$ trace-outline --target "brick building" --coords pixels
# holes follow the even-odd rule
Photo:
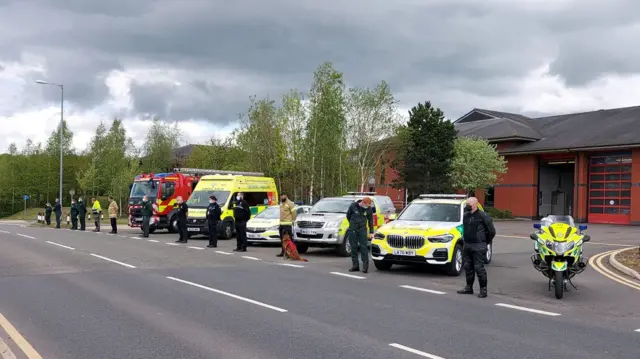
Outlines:
[[[460,136],[476,136],[484,138],[497,145],[498,151],[506,157],[508,170],[499,184],[485,191],[476,191],[481,202],[501,210],[510,210],[515,217],[537,218],[549,214],[570,214],[579,222],[640,225],[640,106],[538,118],[531,118],[515,114],[479,109],[474,109],[454,122]],[[396,175],[389,165],[394,154],[390,153],[383,160],[376,176],[376,193],[389,195],[401,208],[405,197],[404,191],[394,189],[390,186]]]

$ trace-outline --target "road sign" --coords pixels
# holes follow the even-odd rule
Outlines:
[[[23,197],[24,201],[25,201],[29,200],[30,196],[25,194]]]
[[[75,195],[75,190],[71,189],[69,192],[69,193],[71,196]]]

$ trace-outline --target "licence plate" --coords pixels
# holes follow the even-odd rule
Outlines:
[[[417,254],[415,254],[416,252],[415,251],[403,250],[393,250],[393,254],[395,255],[406,256],[414,256]]]
[[[313,230],[305,229],[301,229],[301,233],[307,235],[316,235],[317,233],[317,231]]]
[[[260,234],[254,233],[247,233],[247,238],[253,238],[251,239],[260,238]]]
[[[186,229],[190,232],[200,232],[200,228],[194,227],[190,227]]]
[[[141,217],[138,217],[134,218],[134,221],[141,221],[144,219]]]

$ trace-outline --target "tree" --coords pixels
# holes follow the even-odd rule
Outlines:
[[[284,191],[289,192],[290,197],[296,199],[304,198],[306,185],[305,179],[308,175],[310,167],[305,157],[305,138],[309,120],[308,109],[304,103],[304,95],[296,90],[292,90],[282,96],[282,104],[278,111],[279,121],[283,130],[284,142],[286,150],[286,158],[288,162],[287,172],[290,176],[289,189]]]
[[[142,171],[148,172],[171,171],[174,163],[174,149],[179,146],[181,136],[177,124],[169,125],[163,122],[158,118],[154,118],[145,140],[143,147]]]
[[[397,103],[388,84],[383,81],[374,88],[354,88],[349,91],[347,117],[347,144],[349,151],[354,158],[357,164],[360,187],[360,191],[364,191],[365,186],[368,182],[369,177],[373,175],[380,162],[381,154],[386,151],[390,143],[389,139],[394,135],[398,126]]]
[[[409,120],[406,126],[401,126],[398,131],[399,151],[391,166],[397,171],[399,179],[394,185],[398,188],[404,188],[414,195],[422,193],[440,193],[452,191],[450,172],[454,151],[454,143],[456,136],[456,131],[453,123],[447,120],[441,110],[432,106],[430,102],[425,102],[424,104],[420,103],[409,111]]]
[[[455,151],[454,159],[452,163],[451,172],[452,183],[456,189],[464,189],[468,193],[479,188],[484,188],[498,183],[500,175],[506,173],[507,168],[505,158],[498,153],[496,146],[481,138],[460,137],[455,140],[454,152]]]

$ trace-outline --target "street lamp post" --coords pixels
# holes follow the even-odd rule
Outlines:
[[[59,197],[60,204],[62,207],[63,193],[63,130],[64,108],[64,86],[61,84],[52,83],[44,81],[36,81],[37,84],[46,85],[56,86],[60,88],[61,92],[60,111],[60,124],[59,128],[60,136],[60,157],[59,180]]]

